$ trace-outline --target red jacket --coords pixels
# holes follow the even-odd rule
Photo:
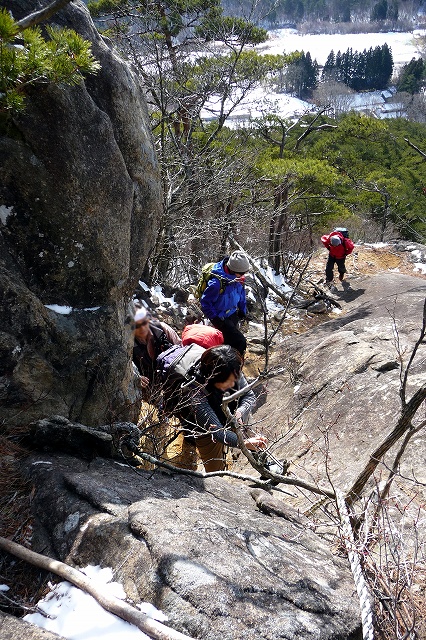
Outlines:
[[[321,241],[328,250],[333,258],[337,259],[341,259],[352,253],[354,248],[354,244],[351,239],[345,237],[339,232],[334,231],[327,235],[323,235],[321,238]],[[341,240],[341,244],[337,245],[338,246],[331,245],[330,240],[332,236],[338,236]]]

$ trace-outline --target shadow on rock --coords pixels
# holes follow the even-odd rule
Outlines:
[[[352,302],[364,294],[366,290],[364,288],[356,289],[353,288],[348,286],[349,287],[344,287],[344,291],[339,291],[337,295],[338,295],[339,299],[343,300],[346,302]]]

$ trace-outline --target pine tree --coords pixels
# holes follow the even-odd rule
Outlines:
[[[324,65],[321,77],[322,81],[330,80],[335,78],[336,73],[336,61],[333,49],[331,50]]]
[[[386,20],[387,16],[388,8],[388,4],[387,0],[380,0],[373,6],[370,17],[370,22],[373,22]]]
[[[417,59],[413,58],[410,62],[403,66],[401,70],[398,85],[398,91],[403,91],[412,94],[419,93],[421,89],[424,85],[426,80],[426,64],[422,58]]]
[[[28,88],[33,85],[50,82],[74,85],[82,82],[84,74],[96,73],[100,66],[91,53],[91,44],[71,29],[46,27],[47,39],[43,36],[39,26],[22,29],[6,9],[2,8],[0,12],[0,113],[10,115],[25,108]]]

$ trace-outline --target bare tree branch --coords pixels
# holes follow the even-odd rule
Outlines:
[[[426,332],[426,298],[423,306],[422,323],[419,337],[414,346],[403,376],[400,388],[400,395],[402,406],[399,419],[394,429],[371,455],[369,461],[353,484],[346,497],[346,501],[349,507],[360,497],[361,493],[369,479],[374,472],[382,458],[403,435],[407,434],[401,448],[401,455],[397,454],[394,464],[394,471],[406,446],[412,434],[416,432],[426,424],[425,420],[417,429],[412,425],[412,421],[419,408],[426,398],[426,382],[416,391],[408,402],[406,400],[406,389],[408,381],[408,375],[414,360],[415,355],[424,339]]]
[[[399,439],[404,433],[413,428],[411,422],[415,414],[426,397],[426,384],[424,384],[413,396],[403,410],[395,428],[371,455],[369,461],[357,478],[348,493],[346,499],[349,506],[353,504],[359,497],[366,484],[378,465],[381,459]]]
[[[400,448],[396,455],[387,481],[380,495],[379,504],[385,500],[388,496],[392,482],[398,471],[401,459],[407,447],[409,442],[414,435],[419,431],[426,426],[426,421],[424,421],[416,428],[411,428],[405,435],[404,439]]]
[[[0,548],[31,564],[56,574],[88,593],[105,609],[137,627],[142,631],[155,640],[194,640],[188,636],[169,628],[134,608],[125,602],[113,596],[107,596],[101,593],[91,580],[80,571],[62,562],[53,559],[49,557],[32,551],[8,539],[0,537]]]
[[[160,460],[151,455],[139,450],[136,446],[129,445],[135,455],[142,459],[147,461],[152,464],[182,475],[186,475],[202,479],[217,477],[229,477],[251,482],[259,487],[270,488],[269,478],[280,482],[285,485],[289,485],[305,489],[316,494],[324,495],[330,498],[334,499],[334,492],[316,486],[297,478],[292,478],[271,472],[263,468],[263,466],[259,465],[245,446],[243,441],[242,451],[246,456],[256,470],[268,477],[268,480],[263,480],[251,476],[228,471],[218,471],[205,473],[183,468],[177,467],[171,464]]]
[[[426,153],[421,150],[416,146],[412,143],[410,142],[408,138],[404,138],[408,145],[416,151],[424,158],[426,158]]]
[[[329,110],[330,105],[326,105],[320,110],[312,121],[298,138],[294,147],[294,151],[298,150],[301,143],[308,135],[314,131],[328,130],[333,129],[337,129],[337,125],[333,125],[326,123],[321,125],[315,126],[315,123],[320,117],[323,113]]]
[[[404,407],[406,396],[406,388],[408,379],[408,375],[415,356],[419,348],[425,337],[426,333],[426,297],[423,307],[423,316],[421,332],[419,337],[415,344],[406,367],[400,392],[400,396]]]
[[[24,29],[33,27],[41,22],[45,21],[61,9],[72,0],[54,0],[53,2],[42,9],[38,11],[32,13],[23,18],[16,23],[20,31],[24,30]]]

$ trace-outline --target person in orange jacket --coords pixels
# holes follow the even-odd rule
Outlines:
[[[330,286],[333,281],[334,275],[334,266],[337,265],[339,276],[339,280],[343,281],[346,272],[345,261],[347,255],[351,254],[354,248],[354,244],[352,240],[344,235],[341,231],[335,230],[329,234],[321,236],[321,241],[326,248],[328,249],[329,253],[325,271],[326,279],[326,285]]]

